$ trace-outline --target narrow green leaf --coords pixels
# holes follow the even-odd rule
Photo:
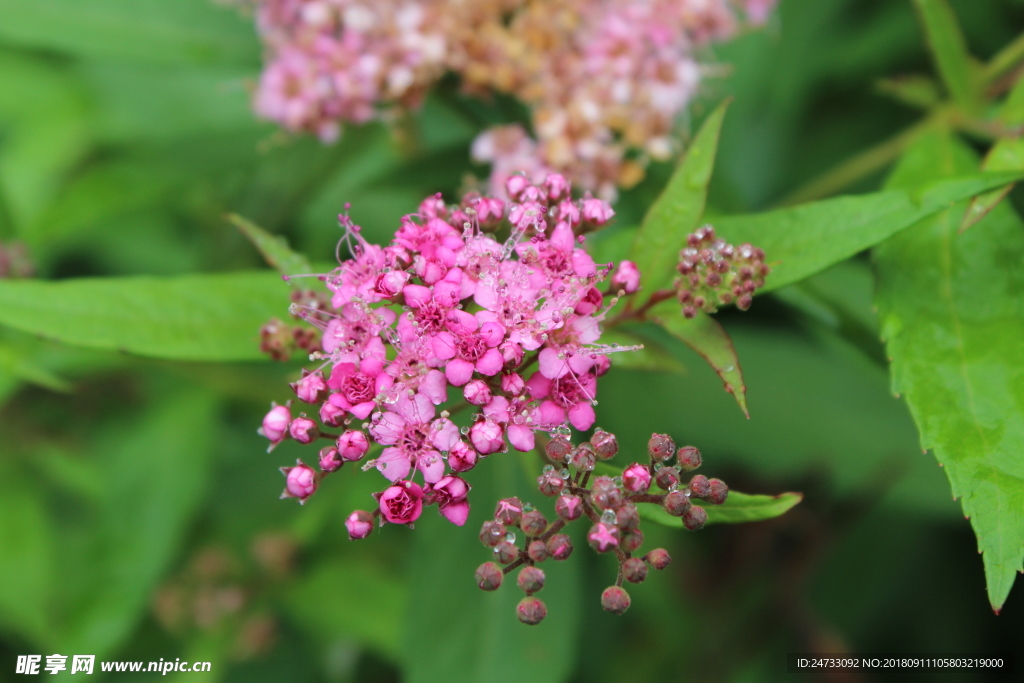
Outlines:
[[[536,493],[535,483],[525,476],[514,458],[491,458],[476,468],[471,500],[477,501],[464,528],[455,527],[431,510],[416,523],[411,571],[413,601],[409,602],[406,622],[403,680],[413,683],[442,681],[452,679],[468,681],[529,681],[533,683],[559,683],[569,679],[575,667],[582,609],[580,592],[583,582],[578,562],[550,563],[544,567],[547,576],[542,597],[549,611],[545,620],[534,627],[521,624],[514,613],[517,602],[524,596],[515,586],[515,574],[508,575],[499,589],[490,593],[479,590],[472,574],[480,564],[492,558],[481,546],[475,532],[492,513],[495,499],[513,495],[529,496],[531,489]],[[390,533],[401,533],[406,530],[384,528]],[[553,511],[544,510],[549,519],[553,519]]]
[[[270,266],[275,268],[284,276],[313,273],[313,267],[304,255],[292,251],[285,238],[280,236],[274,235],[248,220],[236,214],[229,214],[226,219],[239,229],[243,234],[259,251]]]
[[[86,279],[49,282],[36,280],[0,281],[0,324],[72,345],[123,351],[146,356],[185,360],[247,360],[260,358],[259,329],[268,320],[286,312],[288,289],[275,274],[261,272],[239,272],[227,274],[178,276],[165,278],[139,277]]]
[[[982,169],[988,171],[1024,171],[1024,138],[1005,138],[998,141],[990,150],[982,164]],[[960,230],[964,231],[982,219],[1009,194],[1014,185],[1009,184],[973,198],[963,219]]]
[[[928,110],[940,103],[941,97],[938,86],[934,80],[925,76],[910,75],[896,78],[888,78],[882,79],[876,83],[875,88],[879,93],[887,95],[904,104],[920,109]]]
[[[912,189],[893,189],[864,195],[844,196],[758,214],[725,217],[715,222],[716,232],[732,243],[750,242],[764,249],[773,270],[760,294],[803,279],[862,251],[956,202],[1024,178],[1024,171],[979,173],[923,184]]]
[[[133,0],[129,9],[122,0],[34,0],[27,2],[16,0],[0,0],[0,37],[8,42],[32,48],[68,52],[88,56],[173,64],[190,63],[221,63],[258,64],[259,48],[251,22],[234,9],[217,6],[208,0]]]
[[[723,381],[727,392],[733,395],[744,414],[749,418],[745,395],[746,390],[737,354],[728,334],[719,322],[700,310],[694,319],[687,319],[682,316],[678,303],[673,299],[657,305],[651,309],[651,319],[662,326],[671,334],[682,341],[699,354],[713,367]]]
[[[708,184],[711,177],[721,128],[728,102],[726,101],[710,114],[703,124],[662,194],[650,208],[634,240],[629,258],[636,263],[642,275],[642,285],[650,293],[668,285],[674,276],[678,253],[685,245],[686,236],[696,228],[704,211]]]
[[[932,56],[941,77],[952,99],[967,111],[974,111],[978,105],[978,89],[973,76],[971,63],[964,39],[958,25],[956,17],[946,0],[913,0],[924,29]]]
[[[965,207],[963,203],[921,222],[877,247],[877,301],[891,365],[894,392],[905,396],[921,436],[922,448],[933,450],[976,533],[983,559],[990,603],[998,612],[1024,562],[1024,343],[1024,268],[1024,224],[1007,204],[998,205],[975,230],[957,234]],[[910,149],[888,183],[895,187],[914,185],[930,178],[967,172],[977,167],[976,155],[949,135],[934,134]]]
[[[1024,72],[1017,79],[1006,98],[1000,107],[997,116],[1001,122],[1009,126],[1019,126],[1024,125]]]
[[[734,491],[730,491],[725,503],[719,506],[709,504],[703,505],[707,513],[707,524],[731,524],[762,521],[783,515],[803,500],[803,493],[789,492],[776,495],[746,494]],[[671,515],[661,507],[652,503],[641,503],[637,507],[642,518],[667,527],[683,528],[682,519]]]

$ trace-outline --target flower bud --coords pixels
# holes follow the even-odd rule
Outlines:
[[[469,435],[471,443],[480,455],[487,455],[499,451],[504,445],[502,427],[496,423],[490,420],[482,420],[477,422],[471,427]]]
[[[515,497],[498,500],[496,505],[495,514],[495,519],[502,524],[510,526],[515,526],[519,524],[523,511],[523,506],[520,500]]]
[[[525,391],[525,382],[521,376],[517,373],[509,373],[501,377],[501,387],[503,391],[511,396],[519,396]]]
[[[531,561],[539,563],[545,561],[550,555],[545,542],[540,540],[534,540],[529,543],[527,549],[527,554]]]
[[[337,449],[332,446],[328,446],[321,449],[319,453],[319,465],[322,472],[327,473],[335,471],[341,468],[343,461],[339,456]]]
[[[527,536],[534,537],[541,535],[547,529],[548,523],[543,514],[537,510],[523,512],[519,525],[522,530]]]
[[[522,623],[529,625],[535,625],[541,622],[545,617],[547,613],[545,604],[539,599],[533,596],[529,596],[522,599],[518,604],[516,610],[517,616]]]
[[[371,532],[373,528],[373,515],[368,512],[360,510],[356,510],[349,515],[345,522],[345,525],[348,531],[350,540],[356,540],[366,538]]]
[[[656,470],[655,477],[655,481],[659,487],[665,490],[671,490],[679,486],[680,482],[679,473],[675,467],[662,467]]]
[[[498,565],[493,562],[485,562],[478,567],[475,573],[475,577],[478,587],[486,591],[492,591],[497,589],[501,585],[504,575],[502,570]]]
[[[484,546],[489,547],[495,547],[505,539],[506,529],[502,523],[496,520],[487,520],[482,525],[479,537]]]
[[[462,441],[458,441],[450,449],[448,455],[448,464],[451,470],[459,473],[468,471],[475,467],[478,457],[478,453],[470,446]]]
[[[319,437],[319,430],[315,422],[305,417],[298,417],[293,420],[289,426],[289,433],[295,441],[301,444],[307,444],[311,443]]]
[[[568,521],[573,521],[577,519],[581,516],[583,511],[582,500],[577,496],[570,494],[564,494],[557,499],[555,505],[555,511],[559,518]]]
[[[569,196],[570,192],[570,185],[567,179],[563,175],[556,173],[549,173],[543,181],[543,186],[546,192],[549,202],[553,204]]]
[[[705,524],[707,520],[707,512],[702,506],[692,505],[683,516],[684,525],[688,530],[693,531],[700,530]]]
[[[619,586],[611,586],[604,590],[602,594],[601,601],[602,607],[606,610],[618,615],[622,614],[630,607],[630,598],[627,592]]]
[[[346,410],[330,401],[326,401],[320,406],[319,414],[321,421],[326,425],[330,427],[337,427],[342,424],[347,414]]]
[[[321,402],[328,392],[328,387],[323,377],[320,372],[314,372],[303,375],[305,376],[297,382],[289,384],[301,401],[312,404]]]
[[[715,505],[721,505],[726,501],[729,491],[727,486],[724,481],[716,478],[709,479],[710,493],[707,500]]]
[[[475,379],[467,383],[463,390],[465,400],[472,405],[478,406],[482,406],[488,403],[491,399],[491,391],[489,386],[483,380]]]
[[[336,444],[338,452],[342,459],[346,461],[353,462],[360,460],[369,450],[369,445],[365,432],[358,430],[347,430],[337,439]]]
[[[508,564],[516,560],[519,556],[519,548],[514,544],[508,541],[502,540],[494,549],[494,554],[497,561],[501,564]]]
[[[601,553],[611,551],[618,547],[621,534],[619,530],[616,526],[599,522],[591,527],[587,537],[589,543],[594,550]]]
[[[680,517],[687,513],[691,506],[690,499],[683,490],[676,490],[667,493],[663,501],[663,507],[672,516]]]
[[[611,279],[611,283],[612,287],[624,290],[627,295],[636,292],[639,288],[641,275],[635,263],[631,261],[625,260],[619,263],[617,268]]]
[[[598,225],[602,225],[611,220],[615,213],[610,204],[603,200],[588,196],[582,200],[582,207],[581,211],[583,219],[587,222]]]
[[[280,498],[297,498],[302,505],[316,490],[318,483],[317,473],[311,468],[305,465],[301,460],[296,460],[296,466],[279,468],[286,477],[286,487]]]
[[[538,478],[538,488],[543,495],[551,497],[559,495],[565,487],[565,481],[556,470],[550,470],[541,474]]]
[[[675,452],[675,445],[671,437],[665,434],[653,433],[648,444],[648,452],[653,461],[664,461],[670,458]]]
[[[565,560],[572,554],[573,546],[571,539],[567,534],[554,534],[546,543],[548,552],[553,559],[557,561],[561,561]]]
[[[514,201],[519,201],[521,194],[531,185],[529,180],[524,175],[516,173],[508,177],[506,181],[506,190],[510,198]]]
[[[657,570],[665,569],[671,562],[671,558],[668,552],[662,548],[657,548],[650,551],[643,559],[652,567]]]
[[[437,504],[440,514],[449,521],[458,526],[464,525],[467,520],[470,509],[467,499],[470,487],[466,481],[457,476],[448,475],[443,477],[430,487],[429,502],[433,504]]]
[[[630,531],[624,534],[620,544],[621,549],[630,553],[636,552],[643,544],[644,536],[641,530],[637,528]]]
[[[711,487],[708,479],[706,476],[698,474],[692,477],[689,484],[689,488],[693,497],[704,500],[707,500],[711,493]]]
[[[545,579],[545,574],[543,570],[537,567],[531,566],[525,566],[519,573],[517,579],[517,584],[520,589],[528,595],[535,593],[543,588]]]
[[[647,466],[637,463],[633,463],[623,470],[622,478],[624,488],[631,493],[643,493],[649,490],[652,480],[650,470]]]
[[[621,505],[623,500],[621,491],[612,478],[607,476],[599,476],[594,479],[591,489],[591,498],[595,506],[601,510],[615,510]]]
[[[645,580],[648,572],[648,567],[642,559],[634,557],[626,560],[622,565],[622,573],[624,578],[631,583],[640,583]]]
[[[574,449],[571,456],[570,464],[578,470],[588,472],[594,469],[596,462],[596,455],[590,443],[584,442]]]
[[[597,458],[601,460],[607,460],[613,457],[617,454],[619,447],[615,435],[598,428],[590,440]]]
[[[700,467],[702,463],[702,456],[700,451],[694,446],[684,446],[679,449],[677,453],[677,462],[681,471],[686,472],[694,470]]]
[[[288,428],[291,421],[291,415],[287,406],[274,406],[267,414],[264,418],[262,425],[262,435],[266,437],[271,443],[275,445],[281,442],[288,434]]]
[[[409,481],[401,481],[385,490],[379,497],[380,511],[388,522],[399,524],[411,524],[422,514],[423,502],[423,490],[419,485]]]
[[[549,440],[545,447],[545,452],[549,460],[558,465],[563,465],[566,461],[566,457],[573,451],[573,447],[567,438],[561,435],[557,435]]]
[[[629,531],[639,528],[640,520],[639,513],[635,504],[631,502],[627,501],[616,509],[616,524],[622,531]]]

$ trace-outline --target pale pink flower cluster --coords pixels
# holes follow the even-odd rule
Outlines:
[[[744,21],[763,23],[776,0],[458,0],[259,0],[257,21],[269,55],[256,96],[256,112],[293,130],[310,131],[329,141],[337,137],[340,121],[363,122],[382,115],[392,106],[415,106],[426,91],[446,70],[458,73],[466,90],[484,95],[495,92],[513,94],[532,108],[533,141],[520,126],[485,131],[473,146],[474,157],[493,164],[492,192],[500,191],[511,170],[559,171],[578,185],[610,197],[618,186],[629,186],[641,180],[647,158],[663,159],[674,153],[671,134],[676,118],[694,95],[702,73],[695,54],[703,44],[732,38]]]
[[[438,504],[440,512],[457,525],[466,522],[468,485],[456,475],[473,468],[478,459],[511,447],[523,452],[534,449],[536,433],[588,429],[594,424],[598,377],[609,369],[608,352],[619,348],[598,346],[603,318],[618,292],[635,292],[640,281],[635,265],[625,262],[613,275],[610,264],[598,265],[580,246],[584,233],[607,223],[614,214],[607,202],[590,197],[574,201],[565,177],[552,173],[536,185],[520,174],[508,179],[509,202],[471,193],[459,205],[447,206],[438,195],[423,201],[417,214],[405,216],[389,246],[370,245],[346,215],[340,216],[351,258],[321,279],[331,293],[331,310],[293,305],[293,311],[322,330],[321,351],[312,355],[326,362],[292,385],[300,402],[306,403],[325,428],[343,428],[343,433],[327,435],[310,416],[293,416],[289,406],[274,406],[264,420],[262,432],[274,445],[289,437],[305,445],[325,436],[335,441],[320,453],[320,472],[328,473],[365,456],[374,442],[384,450],[364,467],[376,467],[394,486],[379,495],[380,515],[389,522],[410,523],[419,516],[423,502]],[[286,469],[286,496],[304,500],[315,491],[319,475],[301,463]],[[466,427],[458,428],[442,406],[454,390],[476,411]],[[349,531],[355,538],[370,532],[364,515],[354,517]],[[499,243],[494,231],[506,231],[510,237]],[[409,481],[421,476],[424,487]]]

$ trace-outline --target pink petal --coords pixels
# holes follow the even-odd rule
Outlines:
[[[460,433],[458,428],[451,420],[445,419],[433,421],[431,428],[431,442],[434,447],[441,451],[449,451],[460,438]]]
[[[428,483],[435,483],[444,477],[446,465],[438,452],[434,451],[427,451],[420,455],[417,462],[417,468],[424,474],[424,480]]]
[[[462,526],[466,523],[470,509],[468,501],[459,501],[461,502],[451,503],[439,509],[440,513],[450,522],[458,526]]]
[[[361,403],[351,407],[349,410],[355,417],[362,420],[367,418],[377,405],[372,400],[367,402]]]
[[[451,384],[455,386],[462,386],[469,382],[472,376],[474,369],[473,363],[460,359],[453,359],[446,365],[445,374]]]
[[[447,397],[447,386],[448,382],[443,373],[438,370],[431,370],[422,379],[419,386],[419,392],[430,400],[435,405],[439,405],[445,401]]]
[[[516,450],[523,452],[528,452],[533,450],[535,446],[535,435],[533,429],[523,425],[513,424],[509,425],[506,432],[510,443]]]
[[[397,448],[386,448],[376,462],[376,467],[381,472],[384,477],[393,482],[403,478],[407,476],[411,468],[408,456],[404,452]]]
[[[488,404],[484,406],[482,411],[485,416],[493,421],[506,424],[509,420],[509,402],[507,398],[500,396],[494,396]]]
[[[431,342],[431,348],[436,356],[440,359],[447,360],[454,358],[457,354],[457,346],[455,338],[450,332],[444,331],[436,335]]]
[[[477,371],[486,376],[492,376],[500,372],[504,364],[504,360],[502,355],[497,349],[491,348],[477,361],[476,366]]]
[[[571,228],[568,223],[561,221],[556,226],[552,232],[550,240],[551,244],[559,250],[568,254],[575,247],[575,237]]]
[[[572,425],[581,431],[589,429],[594,423],[596,418],[592,405],[588,402],[581,402],[569,408],[569,420]]]
[[[551,347],[547,347],[539,353],[539,370],[540,374],[549,379],[556,379],[567,374],[569,367],[565,359],[559,357],[559,351]]]
[[[552,384],[551,380],[545,377],[539,372],[533,374],[526,383],[526,387],[529,392],[531,397],[535,399],[545,399],[550,393],[550,389]]]
[[[551,401],[544,401],[540,406],[538,410],[538,421],[542,424],[548,426],[553,426],[562,424],[565,420],[565,411],[559,406]]]
[[[418,308],[431,301],[433,295],[430,289],[421,285],[406,285],[402,291],[406,304],[414,309]]]

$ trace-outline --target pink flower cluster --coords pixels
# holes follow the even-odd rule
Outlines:
[[[634,265],[625,262],[613,273],[610,265],[599,265],[579,246],[585,232],[606,224],[614,214],[607,202],[590,197],[575,201],[563,176],[552,174],[536,185],[520,174],[508,179],[509,202],[473,194],[451,207],[435,196],[423,201],[417,214],[405,216],[389,246],[368,244],[346,215],[340,216],[351,258],[321,278],[331,294],[329,309],[292,304],[292,311],[323,331],[318,352],[311,355],[325,362],[292,385],[297,397],[320,420],[292,413],[290,406],[274,406],[265,417],[261,432],[274,446],[288,437],[304,445],[326,437],[334,442],[319,453],[320,473],[301,463],[284,470],[288,481],[283,495],[305,501],[316,490],[320,477],[365,457],[374,443],[384,449],[363,468],[376,467],[393,485],[378,495],[379,508],[374,514],[354,512],[348,527],[352,538],[368,535],[374,515],[393,523],[410,524],[420,516],[424,505],[436,504],[444,517],[461,526],[467,518],[469,485],[457,475],[472,469],[480,458],[512,447],[522,452],[534,449],[536,434],[589,429],[594,424],[598,377],[609,369],[608,351],[624,349],[598,346],[603,318],[619,294],[636,291],[640,277]],[[461,429],[441,407],[457,392],[475,412]],[[418,475],[424,485],[411,482]]]
[[[674,152],[670,135],[676,118],[694,94],[702,74],[694,52],[707,42],[724,40],[736,34],[743,15],[749,23],[763,23],[776,0],[494,0],[258,0],[258,27],[268,50],[268,62],[261,77],[255,100],[256,112],[293,130],[311,131],[327,141],[338,137],[340,121],[359,123],[385,115],[390,106],[417,106],[427,89],[448,70],[459,74],[466,91],[483,94],[498,92],[512,94],[531,107],[535,142],[518,125],[485,131],[473,146],[474,157],[493,164],[492,192],[498,192],[512,170],[562,171],[580,186],[610,197],[618,186],[629,186],[641,180],[646,157],[662,159]]]

